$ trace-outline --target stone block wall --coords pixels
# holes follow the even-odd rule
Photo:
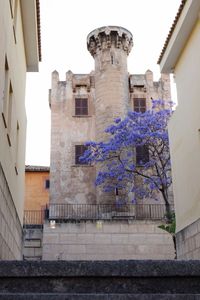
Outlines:
[[[183,230],[179,231],[176,235],[177,255],[178,259],[200,259],[200,219],[198,219],[198,220],[184,228]]]
[[[51,182],[50,187],[50,203],[72,203],[74,204],[95,203],[96,199],[96,192],[94,183],[96,171],[94,167],[85,165],[80,165],[75,163],[75,145],[84,145],[85,142],[95,139],[94,96],[94,88],[92,82],[92,75],[88,74],[74,74],[69,71],[66,74],[66,81],[59,81],[59,75],[56,71],[52,73],[52,88],[50,94],[51,118],[51,157],[50,178]],[[88,115],[84,116],[75,115],[75,98],[88,98]]]
[[[0,164],[0,260],[17,260],[21,259],[22,254],[22,228],[14,204],[4,173]]]
[[[174,249],[171,235],[158,228],[159,222],[145,221],[141,221],[115,220],[117,221],[91,222],[91,221],[76,223],[71,222],[67,223],[56,224],[56,228],[51,228],[47,222],[44,226],[43,247],[43,260],[108,260],[131,259],[174,259]]]
[[[70,71],[66,73],[65,81],[61,81],[57,71],[52,72],[52,80],[51,89],[49,95],[49,102],[51,109],[51,160],[50,175],[51,179],[50,192],[50,204],[57,203],[85,204],[104,203],[110,203],[116,200],[114,193],[105,194],[100,186],[96,189],[94,183],[96,175],[101,165],[98,165],[96,169],[91,166],[81,165],[75,163],[75,145],[84,145],[85,142],[93,140],[100,141],[105,140],[109,136],[104,131],[113,121],[117,117],[125,117],[128,111],[134,109],[134,98],[146,99],[146,109],[151,109],[152,103],[152,99],[163,99],[167,102],[171,100],[170,87],[170,78],[168,74],[161,74],[160,81],[154,81],[152,72],[148,69],[145,74],[129,74],[127,66],[127,58],[133,46],[133,38],[131,33],[127,29],[117,26],[108,26],[95,29],[87,36],[87,47],[90,53],[94,58],[94,64],[95,70],[87,74],[75,74]],[[77,98],[87,99],[88,107],[88,114],[76,115],[75,103]]]
[[[43,231],[43,227],[40,225],[28,225],[30,226],[26,226],[23,231],[24,234],[23,239],[23,259],[26,260],[41,260],[42,258],[42,247]]]

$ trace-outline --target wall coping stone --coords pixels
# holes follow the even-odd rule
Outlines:
[[[11,277],[62,277],[147,277],[177,277],[200,277],[200,260],[149,260],[120,260],[118,261],[38,261],[0,261],[0,278]]]
[[[43,261],[39,262],[35,261],[0,261],[0,299],[9,300],[22,300],[26,299],[33,300],[37,299],[44,300],[48,299],[65,300],[90,300],[99,299],[114,300],[137,299],[143,300],[158,299],[166,300],[171,299],[181,299],[189,300],[200,299],[200,261],[174,261],[170,260],[166,261],[144,260],[121,260],[117,261]]]

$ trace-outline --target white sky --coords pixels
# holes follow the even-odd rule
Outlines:
[[[50,110],[48,104],[48,91],[51,87],[51,72],[56,69],[60,75],[60,80],[65,80],[65,74],[69,69],[74,73],[88,73],[94,69],[94,62],[92,57],[87,50],[86,43],[86,36],[93,30],[101,26],[114,25],[125,27],[133,34],[133,38],[134,46],[128,58],[128,71],[132,74],[144,73],[148,69],[152,70],[154,74],[154,80],[158,80],[160,75],[159,68],[157,61],[168,33],[179,7],[181,0],[103,0],[99,1],[93,0],[40,0],[41,18],[41,28],[42,60],[39,73],[27,73],[27,80],[26,98],[27,124],[27,137],[26,164],[33,165],[44,165],[48,166],[50,163]]]

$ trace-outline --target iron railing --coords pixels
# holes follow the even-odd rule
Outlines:
[[[164,204],[125,204],[121,205],[111,204],[51,204],[49,207],[49,219],[72,220],[99,220],[122,219],[127,219],[131,218],[132,219],[143,220],[147,219],[152,220],[157,220],[164,219],[166,214],[166,208]]]
[[[45,211],[43,210],[25,210],[24,213],[23,224],[26,225],[42,225],[44,223],[45,215]]]
[[[63,221],[96,220],[104,220],[123,219],[146,220],[160,220],[165,219],[166,213],[166,208],[165,204],[125,204],[121,205],[111,204],[51,204],[48,209],[35,211],[24,211],[24,225],[39,224],[43,224],[44,219],[59,221]],[[173,206],[171,206],[171,210],[173,211]]]

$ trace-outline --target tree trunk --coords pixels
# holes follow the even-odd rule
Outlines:
[[[171,223],[172,218],[172,214],[170,206],[168,199],[168,195],[166,190],[164,189],[159,190],[161,191],[163,198],[165,203],[166,213],[167,222],[170,223]]]
[[[175,253],[175,259],[177,259],[177,255],[176,246],[176,238],[175,233],[173,234],[172,235],[174,245]]]

